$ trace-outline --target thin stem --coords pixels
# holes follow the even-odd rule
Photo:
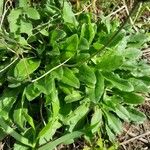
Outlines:
[[[53,71],[57,69],[63,65],[70,60],[70,58],[68,59],[62,63],[48,71],[46,73],[39,77],[31,81],[31,82],[35,82],[41,79],[49,74]]]
[[[11,62],[11,63],[1,70],[0,69],[0,73],[1,73],[7,69],[12,65],[18,60],[18,57]]]

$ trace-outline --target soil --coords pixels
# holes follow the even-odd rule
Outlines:
[[[147,117],[147,120],[142,124],[137,125],[126,123],[124,123],[124,132],[118,138],[118,140],[120,144],[119,150],[150,150],[150,99],[146,99],[146,103],[139,107],[139,109],[143,112],[144,112]]]

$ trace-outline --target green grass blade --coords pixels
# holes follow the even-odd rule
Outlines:
[[[0,126],[4,129],[4,133],[5,132],[13,137],[18,141],[25,145],[32,147],[34,146],[29,142],[29,140],[28,139],[19,134],[12,128],[8,125],[2,117],[0,117]]]
[[[52,149],[57,148],[55,147],[62,143],[67,141],[68,140],[74,139],[79,137],[85,133],[81,131],[74,131],[74,132],[67,134],[61,137],[56,140],[46,144],[40,147],[38,150],[54,150]]]

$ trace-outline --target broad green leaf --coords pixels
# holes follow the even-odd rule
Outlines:
[[[112,85],[119,89],[119,90],[129,92],[133,91],[134,89],[133,85],[129,82],[127,82],[129,81],[121,78],[120,78],[118,74],[115,74],[111,72],[103,72],[103,75],[105,79],[112,83]]]
[[[4,119],[8,119],[9,117],[9,113],[13,106],[16,101],[18,93],[19,93],[19,90],[17,89],[10,90],[8,89],[6,90],[4,90],[4,92],[2,96],[0,98],[0,116],[4,118]]]
[[[38,68],[40,64],[40,60],[39,60],[32,58],[24,58],[20,60],[15,67],[14,72],[14,76],[18,79],[23,80],[25,79],[31,74]]]
[[[65,67],[63,68],[64,72],[63,77],[61,81],[61,82],[73,87],[78,88],[80,87],[80,83],[78,79],[75,75],[72,70]]]
[[[63,5],[63,10],[62,14],[63,12],[62,16],[65,23],[68,23],[75,27],[79,26],[78,25],[78,23],[72,10],[71,4],[69,2],[65,1]]]
[[[23,111],[23,115],[29,124],[33,129],[34,131],[35,129],[35,127],[33,119],[28,113],[24,112]]]
[[[37,93],[38,95],[38,91],[43,93],[47,95],[49,95],[51,93],[53,85],[53,80],[54,80],[51,75],[48,75],[43,78],[39,80],[34,83],[35,88],[39,89],[38,90]]]
[[[29,6],[30,2],[30,0],[19,0],[19,7],[25,7]]]
[[[30,143],[30,141],[26,138],[19,134],[12,128],[10,127],[2,117],[0,117],[0,126],[4,129],[5,133],[9,134],[10,135],[16,139],[18,141],[24,144],[25,145],[32,147],[33,147],[32,143]]]
[[[36,20],[40,19],[40,15],[38,11],[34,8],[30,7],[26,7],[24,8],[25,14],[27,14],[28,17],[32,19]]]
[[[8,19],[10,32],[13,32],[14,33],[18,30],[19,26],[17,23],[19,19],[19,16],[22,15],[22,10],[20,9],[12,9],[10,12],[10,13],[7,18]]]
[[[136,48],[128,48],[126,49],[125,49],[123,53],[124,57],[126,57],[128,59],[133,59],[131,60],[138,59],[142,56],[142,51]]]
[[[92,129],[92,133],[95,133],[99,131],[101,123],[102,123],[102,112],[100,108],[96,107],[94,109],[93,117],[92,115],[91,122],[91,126],[96,126]]]
[[[101,73],[100,71],[96,71],[96,78],[97,82],[96,80],[95,91],[95,99],[97,102],[100,101],[102,94],[103,96],[104,90],[104,78]]]
[[[134,65],[131,64],[132,67],[133,65],[132,69],[133,68],[131,71],[131,74],[136,77],[139,77],[150,76],[150,64],[149,66],[146,62],[142,62],[141,60],[141,63]]]
[[[100,61],[97,65],[97,68],[103,71],[112,71],[118,69],[123,63],[123,57],[119,55],[115,54],[114,55],[114,51],[111,51],[107,52],[103,55],[101,56]]]
[[[81,100],[82,99],[81,92],[79,91],[73,91],[71,94],[66,96],[64,100],[65,100],[66,103],[70,103]]]
[[[137,92],[141,92],[146,93],[150,91],[149,87],[145,84],[142,80],[134,78],[130,78],[129,80],[130,82],[134,87],[134,91]]]
[[[27,108],[25,106],[24,102],[25,98],[25,94],[23,92],[22,98],[18,101],[14,107],[13,114],[13,120],[20,128],[24,129],[25,124],[27,120],[25,118],[23,114],[25,112],[27,112]]]
[[[64,38],[65,36],[66,38],[66,35],[65,31],[58,29],[54,29],[56,30],[51,31],[50,38],[50,42],[53,46],[55,42],[60,40]]]
[[[32,31],[33,27],[31,23],[21,20],[20,23],[19,29],[20,33],[25,33],[29,36],[31,36],[32,35]]]
[[[85,132],[79,131],[75,131],[71,133],[69,133],[57,139],[56,140],[46,144],[46,145],[40,147],[38,150],[52,150],[58,146],[58,145],[63,143],[69,140],[81,137],[84,133]]]
[[[119,95],[123,97],[124,102],[128,104],[142,104],[144,101],[144,97],[139,95],[140,94],[136,94],[131,92],[121,92],[120,90]]]
[[[17,142],[17,143],[14,144],[13,150],[29,150],[29,147],[25,146],[24,145]]]
[[[78,35],[76,34],[73,35],[67,38],[63,45],[63,51],[65,52],[62,52],[66,54],[64,55],[68,58],[71,57],[77,52],[78,46]]]
[[[89,49],[89,45],[88,40],[83,37],[81,37],[79,41],[78,49],[81,51],[88,50]]]
[[[94,103],[98,101],[95,100],[95,86],[93,87],[86,87],[85,89],[86,97],[90,99],[92,103],[93,101]]]
[[[41,130],[38,136],[40,146],[41,145],[47,143],[47,141],[53,140],[52,139],[52,138],[55,133],[57,129],[61,127],[61,122],[60,124],[58,120],[52,120],[50,121],[49,121],[45,127]]]
[[[51,74],[54,79],[61,80],[63,76],[63,67],[62,66],[57,69],[51,72]],[[58,63],[55,59],[54,61],[55,62],[51,64],[51,68],[52,68],[60,64],[62,62],[58,61]],[[49,70],[49,69],[48,68],[48,70]]]
[[[81,31],[81,36],[79,37],[83,38],[88,39],[86,40],[90,43],[88,44],[91,44],[95,36],[97,29],[97,27],[95,23],[91,23],[85,24],[85,22],[82,26]]]
[[[144,33],[140,33],[140,31],[138,34],[138,32],[135,34],[131,34],[128,40],[128,43],[129,47],[141,48],[143,44],[147,42],[149,39],[149,35]]]
[[[28,85],[25,89],[25,94],[28,100],[31,101],[33,100],[41,94],[41,91],[36,87],[34,83],[32,83]]]
[[[128,107],[127,109],[129,113],[130,117],[130,120],[136,123],[140,123],[139,124],[143,123],[146,119],[146,118],[145,114],[137,110],[138,109]]]
[[[104,126],[106,127],[106,131],[110,141],[114,141],[116,139],[116,135],[115,135],[107,124]]]
[[[62,91],[64,93],[68,95],[69,95],[73,92],[74,88],[68,85],[61,83],[60,82],[59,87]]]
[[[91,86],[95,86],[96,82],[96,77],[94,71],[94,70],[91,66],[91,68],[87,65],[86,64],[82,65],[79,69],[79,77],[80,81],[84,83],[85,84],[90,87]]]
[[[110,113],[105,111],[105,113],[107,121],[108,126],[115,132],[113,133],[120,134],[122,131],[122,124],[120,120],[114,115]]]
[[[71,113],[70,112],[69,116],[66,117],[63,122],[65,122],[63,123],[69,126],[69,131],[72,132],[75,127],[81,119],[82,119],[86,116],[90,109],[89,108],[89,104],[85,102],[85,103],[82,104]]]
[[[126,108],[120,104],[116,104],[118,105],[115,105],[115,112],[118,116],[120,118],[124,120],[125,121],[129,122],[130,115]]]
[[[46,100],[46,105],[50,105],[51,103],[52,107],[52,113],[53,111],[52,115],[54,119],[58,117],[60,108],[60,104],[58,94],[59,94],[57,89],[56,88],[55,81],[53,81],[53,85],[51,94],[49,96],[49,101]]]
[[[49,117],[48,118],[48,122],[45,127],[41,130],[39,134],[38,133],[39,144],[43,144],[48,142],[47,141],[51,140],[53,136],[56,132],[57,129],[61,127],[61,123],[58,120],[59,113],[60,107],[58,96],[58,91],[57,91],[55,86],[55,82],[53,81],[54,83],[52,89],[52,91],[49,96],[48,94],[46,97],[46,104],[44,105],[49,106],[50,104],[52,109],[48,109],[46,110],[51,111],[51,113]]]

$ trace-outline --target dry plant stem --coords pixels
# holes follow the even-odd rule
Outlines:
[[[81,11],[75,14],[75,16],[79,15],[88,9],[92,4],[90,4]]]
[[[105,17],[110,17],[117,14],[117,13],[121,11],[126,7],[124,6],[121,7],[107,16]]]
[[[138,32],[138,30],[136,26],[134,24],[135,20],[133,21],[131,17],[132,16],[129,16],[129,11],[127,6],[125,0],[123,0],[124,5],[126,12],[129,17],[130,22],[132,24],[135,31]]]
[[[147,132],[138,136],[132,138],[128,140],[121,143],[120,144],[120,145],[124,145],[128,143],[138,139],[138,140],[143,137],[149,135],[150,135],[150,131],[148,132]]]
[[[52,72],[53,71],[57,69],[62,66],[72,58],[70,58],[68,59],[62,63],[48,71],[44,74],[38,78],[35,79],[30,82],[35,82],[41,79]]]
[[[127,134],[133,138],[137,136],[137,135],[133,133],[128,131],[125,129],[124,130]],[[141,138],[137,139],[145,143],[147,143],[149,142],[145,139]]]
[[[43,116],[42,110],[43,106],[43,102],[41,98],[40,103],[40,113],[41,119],[44,125],[45,127],[46,125],[46,123]]]
[[[6,14],[10,8],[11,6],[12,5],[10,0],[8,0],[5,2],[3,15],[2,15],[0,23],[0,28],[2,28],[3,22],[6,15]],[[7,4],[9,1],[11,5],[6,9],[7,5]]]

